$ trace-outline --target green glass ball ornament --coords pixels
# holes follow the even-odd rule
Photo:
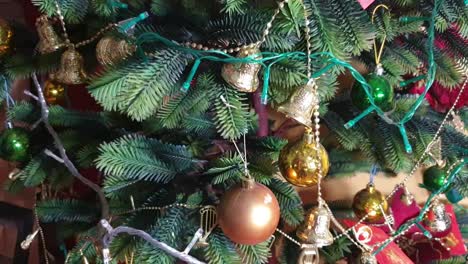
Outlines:
[[[423,185],[429,190],[433,192],[436,191],[444,186],[447,176],[445,171],[444,168],[437,165],[435,165],[426,169],[423,174]]]
[[[380,107],[383,111],[387,111],[393,109],[393,104],[394,94],[393,89],[387,79],[380,75],[375,74],[370,74],[365,78],[371,89],[370,93],[372,94],[375,104]],[[353,105],[362,110],[367,109],[371,105],[366,93],[360,82],[356,82],[351,91],[351,98]]]
[[[25,161],[29,154],[29,145],[30,141],[28,133],[25,129],[21,128],[12,128],[10,129],[5,129],[2,133],[0,137],[0,150],[2,158],[8,161],[17,162]]]

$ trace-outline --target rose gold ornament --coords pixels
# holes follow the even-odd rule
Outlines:
[[[238,90],[242,92],[246,92],[251,93],[256,91],[259,85],[259,81],[258,74],[261,68],[261,65],[257,63],[228,63],[223,66],[222,70],[221,75],[225,81]],[[261,59],[262,57],[258,48],[242,48],[236,58],[244,58],[248,56],[252,56],[256,59]]]
[[[377,190],[375,188],[373,184],[368,184],[366,188],[358,192],[354,197],[352,207],[354,212],[356,216],[360,219],[365,216],[368,215],[365,221],[369,223],[382,223],[384,220],[384,214],[388,214],[388,204],[383,194]]]
[[[226,236],[236,243],[250,245],[254,245],[266,241],[274,233],[279,221],[280,215],[280,210],[278,202],[272,191],[262,184],[252,181],[248,181],[235,185],[226,192],[222,198],[218,207],[218,222],[220,227]]]
[[[86,82],[87,75],[84,69],[84,60],[81,54],[77,51],[76,51],[74,47],[71,47],[62,54],[60,67],[58,71],[50,75],[50,79],[58,82],[63,84],[72,85],[82,84]]]
[[[289,182],[294,185],[301,187],[308,187],[317,184],[319,176],[319,164],[321,168],[321,177],[324,178],[327,174],[330,166],[327,152],[321,144],[317,145],[314,140],[314,137],[311,130],[308,129],[301,140],[295,143],[286,145],[281,152],[279,158],[279,166],[282,176]]]

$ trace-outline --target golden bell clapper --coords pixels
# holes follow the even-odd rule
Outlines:
[[[84,60],[81,54],[71,45],[61,56],[61,61],[60,66],[57,72],[50,75],[50,79],[63,84],[72,85],[76,85],[85,83],[87,79],[87,75],[84,69]]]
[[[126,58],[133,54],[136,50],[136,45],[133,45],[124,39],[109,35],[102,38],[98,43],[96,47],[96,56],[98,61],[101,65],[108,66],[116,64],[122,61]]]
[[[296,91],[293,92],[289,99],[278,107],[278,111],[284,114],[288,117],[292,118],[298,122],[308,127],[312,127],[312,119],[315,107],[319,105],[319,99],[314,90],[314,83],[309,83],[299,87]]]
[[[40,54],[45,54],[50,53],[55,51],[59,49],[64,45],[63,41],[57,34],[52,25],[50,21],[46,15],[41,15],[36,21],[36,27],[38,34],[39,38],[39,42],[37,47]]]
[[[6,20],[2,19],[0,19],[0,57],[4,56],[6,54],[10,51],[11,47],[11,44],[13,36],[13,31],[12,29]]]
[[[358,192],[354,197],[352,206],[356,217],[360,219],[366,216],[365,222],[372,223],[383,223],[385,218],[384,217],[388,212],[388,205],[387,201],[384,196],[381,192],[377,190],[373,184],[369,183],[366,188]]]
[[[333,236],[329,229],[330,227],[330,217],[329,213],[326,208],[322,207],[317,207],[310,210],[306,213],[305,221],[300,225],[296,232],[297,237],[304,243],[313,244],[320,248],[321,247],[331,245],[333,242]]]
[[[302,139],[295,143],[286,145],[281,151],[279,157],[279,166],[281,174],[287,181],[296,186],[303,187],[308,187],[317,184],[319,176],[323,178],[327,175],[330,166],[328,154],[325,148],[314,140],[314,135],[310,129],[307,128]]]
[[[424,222],[425,225],[431,233],[436,233],[448,231],[451,227],[451,219],[448,215],[444,204],[438,201],[436,201],[432,208],[425,217]]]
[[[226,82],[235,88],[239,91],[243,92],[252,93],[256,91],[259,85],[259,79],[258,74],[261,69],[261,64],[257,63],[228,63],[223,65],[221,75]],[[244,58],[250,56],[255,59],[261,59],[262,57],[259,48],[243,47],[239,52],[236,58]]]

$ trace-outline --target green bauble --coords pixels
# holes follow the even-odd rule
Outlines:
[[[389,82],[382,76],[375,74],[369,74],[366,78],[367,83],[371,86],[371,93],[373,97],[375,104],[385,111],[391,110],[393,107],[393,103],[394,93],[392,88]],[[352,89],[351,94],[351,98],[354,105],[358,108],[362,110],[367,109],[370,105],[369,100],[361,83],[357,82]]]
[[[426,169],[423,174],[423,183],[426,188],[431,191],[436,191],[442,187],[443,187],[447,176],[445,171],[444,168],[443,168],[436,165]]]
[[[12,128],[10,129],[5,129],[0,137],[0,151],[3,159],[10,161],[19,162],[24,161],[28,158],[29,152],[29,142],[30,142],[28,133],[25,129],[21,128]]]

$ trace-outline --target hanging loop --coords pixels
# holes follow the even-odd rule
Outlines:
[[[381,44],[379,49],[377,48],[377,44],[376,37],[373,42],[374,48],[374,52],[375,60],[377,67],[379,67],[382,54],[384,49],[387,36],[386,33],[385,33]],[[389,7],[383,4],[381,4],[377,6],[373,9],[371,20],[372,24],[374,24],[376,15],[378,9],[382,8],[389,12]]]

